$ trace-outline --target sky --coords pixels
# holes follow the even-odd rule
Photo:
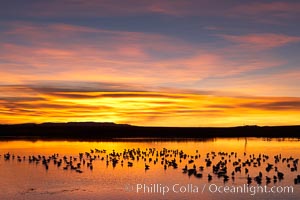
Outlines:
[[[200,126],[291,125],[300,124],[300,2],[292,0],[239,0],[91,0],[2,0],[0,9],[0,124],[84,121],[111,122],[147,126]]]

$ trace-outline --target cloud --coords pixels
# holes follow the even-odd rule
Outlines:
[[[123,83],[103,82],[81,81],[66,81],[68,80],[52,81],[39,80],[37,81],[27,81],[26,87],[29,88],[34,91],[41,92],[51,93],[52,92],[56,93],[57,92],[73,92],[71,93],[78,92],[134,92],[145,91],[146,87],[141,84],[129,84]]]
[[[0,7],[0,16],[11,17],[22,20],[30,18],[37,19],[61,19],[66,20],[75,18],[88,19],[96,19],[104,17],[126,17],[149,16],[167,16],[172,17],[209,16],[227,18],[232,19],[232,17],[237,18],[245,18],[267,23],[276,23],[277,20],[298,18],[299,14],[300,6],[299,2],[291,1],[277,1],[263,2],[259,1],[243,2],[228,1],[226,2],[215,0],[184,0],[186,1],[178,0],[150,0],[91,0],[87,1],[83,0],[54,0],[50,1],[40,1],[20,2],[16,4],[12,2],[7,2]]]
[[[287,65],[288,61],[264,52],[257,54],[257,50],[267,50],[277,45],[290,44],[298,38],[282,35],[271,34],[234,36],[230,35],[218,35],[230,41],[235,45],[221,46],[216,48],[200,43],[192,43],[164,35],[139,32],[109,30],[58,23],[48,24],[16,22],[5,25],[5,31],[0,33],[0,74],[2,78],[2,83],[10,85],[25,85],[31,88],[31,93],[36,93],[40,90],[58,90],[63,92],[69,90],[76,92],[91,91],[155,91],[160,88],[167,88],[166,92],[184,89],[201,90],[222,90],[226,93],[232,91],[240,94],[246,87],[256,86],[251,90],[246,90],[251,94],[262,94],[265,82],[253,82],[254,74],[261,74],[265,77],[274,77],[268,73],[279,67]]]
[[[255,60],[249,55],[242,55],[241,59],[236,59],[236,55],[241,53],[236,51],[232,52],[220,48],[216,51],[205,46],[198,47],[196,44],[192,44],[175,38],[162,35],[136,32],[103,30],[82,26],[77,26],[62,24],[51,24],[43,25],[17,22],[7,25],[7,30],[0,34],[1,39],[0,56],[2,61],[0,64],[1,74],[7,83],[34,80],[73,80],[83,82],[87,80],[90,82],[94,81],[109,82],[116,80],[120,82],[131,84],[137,84],[139,83],[158,86],[167,83],[171,84],[175,83],[195,81],[209,77],[228,76],[234,75],[263,68],[272,67],[280,63],[277,59],[265,57]],[[26,41],[26,44],[20,43],[17,41]],[[12,43],[11,39],[17,42]]]
[[[90,80],[99,80],[99,76],[106,80],[113,80],[112,75],[115,74],[121,79],[132,79],[132,75],[136,79],[142,80],[155,79],[155,76],[150,77],[144,73],[155,75],[156,71],[150,68],[151,64],[158,62],[156,55],[159,54],[168,57],[175,56],[182,53],[188,54],[188,45],[179,40],[164,36],[155,34],[147,34],[134,32],[118,31],[96,30],[83,27],[59,25],[51,25],[42,27],[31,25],[22,25],[26,28],[13,28],[2,34],[1,57],[2,62],[0,68],[3,69],[2,73],[9,72],[19,75],[28,76],[28,79],[34,79],[40,76],[47,80],[56,77],[75,79],[86,77]],[[4,41],[10,41],[10,37],[19,38],[15,41],[27,41],[27,45],[22,45],[18,43],[10,43]],[[88,37],[81,34],[88,34]],[[72,34],[72,39],[69,38]]]
[[[152,1],[144,0],[91,0],[87,1],[83,0],[54,0],[50,1],[40,1],[22,2],[17,5],[9,2],[2,6],[1,14],[10,15],[12,9],[23,16],[29,17],[50,18],[71,18],[80,16],[83,19],[112,16],[137,16],[152,15],[183,16],[215,15],[221,12],[226,8],[230,7],[225,3],[215,0],[207,1],[209,0],[185,0],[187,1],[175,0],[171,1],[167,0],[150,0]]]
[[[260,109],[267,110],[275,111],[278,110],[288,110],[299,111],[300,109],[300,99],[298,98],[294,100],[292,100],[280,101],[280,100],[272,102],[255,102],[248,104],[244,104],[240,105],[240,106],[248,108]]]
[[[223,124],[228,125],[237,124],[244,120],[257,123],[295,123],[299,119],[297,99],[283,99],[277,96],[299,96],[299,71],[297,67],[297,59],[287,47],[297,48],[299,37],[289,28],[296,26],[299,18],[299,3],[294,1],[242,2],[212,0],[189,0],[185,1],[177,0],[88,0],[54,0],[50,1],[6,2],[0,8],[1,25],[0,38],[0,74],[1,78],[0,95],[0,117],[3,122],[24,122],[29,119],[36,122],[49,121],[81,120],[110,121],[129,123],[157,125],[162,124],[172,125],[179,121],[184,125],[205,125],[206,121],[212,125]],[[256,22],[279,23],[274,26],[263,27]],[[275,96],[276,99],[259,97],[264,95]],[[278,56],[279,51],[284,50],[284,56]],[[259,96],[249,98],[248,94]],[[181,29],[174,34],[173,29]],[[283,119],[276,118],[281,115]]]
[[[142,93],[134,92],[136,93],[128,92],[118,92],[110,93],[96,92],[81,93],[63,92],[55,92],[51,93],[47,93],[51,96],[59,97],[63,98],[82,99],[86,99],[105,98],[131,98],[136,99],[143,98],[141,99],[150,98],[154,98],[152,99],[159,98],[169,98],[173,99],[178,98],[183,98],[183,96],[173,96],[175,95],[170,96],[165,94],[150,93],[140,92]],[[159,103],[165,104],[164,103],[160,101]]]
[[[275,1],[271,2],[257,2],[246,4],[242,4],[235,7],[232,9],[240,13],[242,13],[250,15],[269,14],[273,14],[273,16],[284,16],[284,14],[293,14],[300,13],[300,4],[299,2],[279,1]]]
[[[228,35],[224,34],[219,36],[227,40],[235,43],[239,45],[243,48],[249,49],[262,50],[279,47],[289,44],[293,43],[297,43],[300,42],[300,37],[296,36],[291,36],[280,34],[266,33],[262,33],[264,34],[258,34],[238,35]]]
[[[270,24],[275,24],[279,25],[284,26],[291,20],[299,19],[300,9],[300,4],[299,2],[291,1],[272,1],[270,2],[254,2],[236,5],[231,8],[229,16],[233,16],[235,17],[251,19],[256,21],[257,22],[265,23]]]
[[[126,123],[140,125],[189,126],[226,126],[241,125],[241,122],[247,121],[252,124],[265,125],[269,125],[290,124],[299,123],[300,98],[264,97],[242,96],[237,97],[231,96],[220,95],[216,92],[210,92],[206,94],[172,93],[156,91],[145,91],[141,92],[129,91],[107,91],[103,92],[87,91],[74,92],[72,87],[63,91],[59,88],[43,89],[35,90],[33,86],[20,85],[18,86],[3,86],[7,92],[4,96],[0,95],[0,111],[1,123],[47,122],[86,121],[111,121],[119,123]],[[27,96],[22,97],[18,97],[19,93],[23,95],[23,88],[27,88]],[[14,92],[8,97],[10,89]],[[276,117],[281,119],[281,121],[275,120]]]
[[[39,97],[0,97],[0,101],[3,100],[1,101],[14,102],[28,102],[41,101],[46,99]]]

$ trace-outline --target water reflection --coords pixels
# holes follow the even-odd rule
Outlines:
[[[221,199],[228,199],[237,194],[226,194],[214,193],[208,190],[208,186],[212,185],[225,186],[257,186],[257,184],[271,188],[275,186],[293,186],[293,193],[258,193],[255,197],[279,199],[287,198],[291,199],[300,197],[298,181],[300,182],[298,170],[299,154],[299,139],[273,139],[241,138],[216,138],[208,141],[192,141],[188,140],[172,141],[148,140],[127,140],[88,142],[71,141],[0,141],[0,174],[2,181],[0,185],[0,194],[3,199],[51,199],[55,198],[70,199],[118,199],[122,198],[133,199],[173,199],[183,198],[190,199],[197,199],[201,198],[208,199],[214,198]],[[249,193],[240,193],[240,198],[253,198]],[[163,188],[171,190],[162,195]],[[207,186],[206,191],[200,190]],[[173,187],[177,192],[172,191]]]

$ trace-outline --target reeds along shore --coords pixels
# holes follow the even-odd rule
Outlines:
[[[30,138],[30,137],[62,139],[76,139],[87,140],[98,139],[121,138],[202,138],[225,137],[276,137],[280,138],[285,137],[300,137],[300,126],[267,126],[263,127],[255,126],[247,126],[224,128],[186,127],[146,127],[126,125],[110,123],[45,123],[43,124],[30,124],[8,125],[0,125],[0,137],[24,137]]]

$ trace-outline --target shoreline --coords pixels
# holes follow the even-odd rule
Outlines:
[[[217,138],[242,138],[247,137],[270,138],[300,138],[300,126],[249,126],[214,128],[216,127],[152,127],[134,126],[121,124],[105,123],[87,123],[81,122],[79,123],[55,123],[33,124],[1,125],[0,126],[0,139],[13,139],[47,139],[70,140],[97,140],[136,139],[159,139],[165,140],[196,139],[203,140]]]

